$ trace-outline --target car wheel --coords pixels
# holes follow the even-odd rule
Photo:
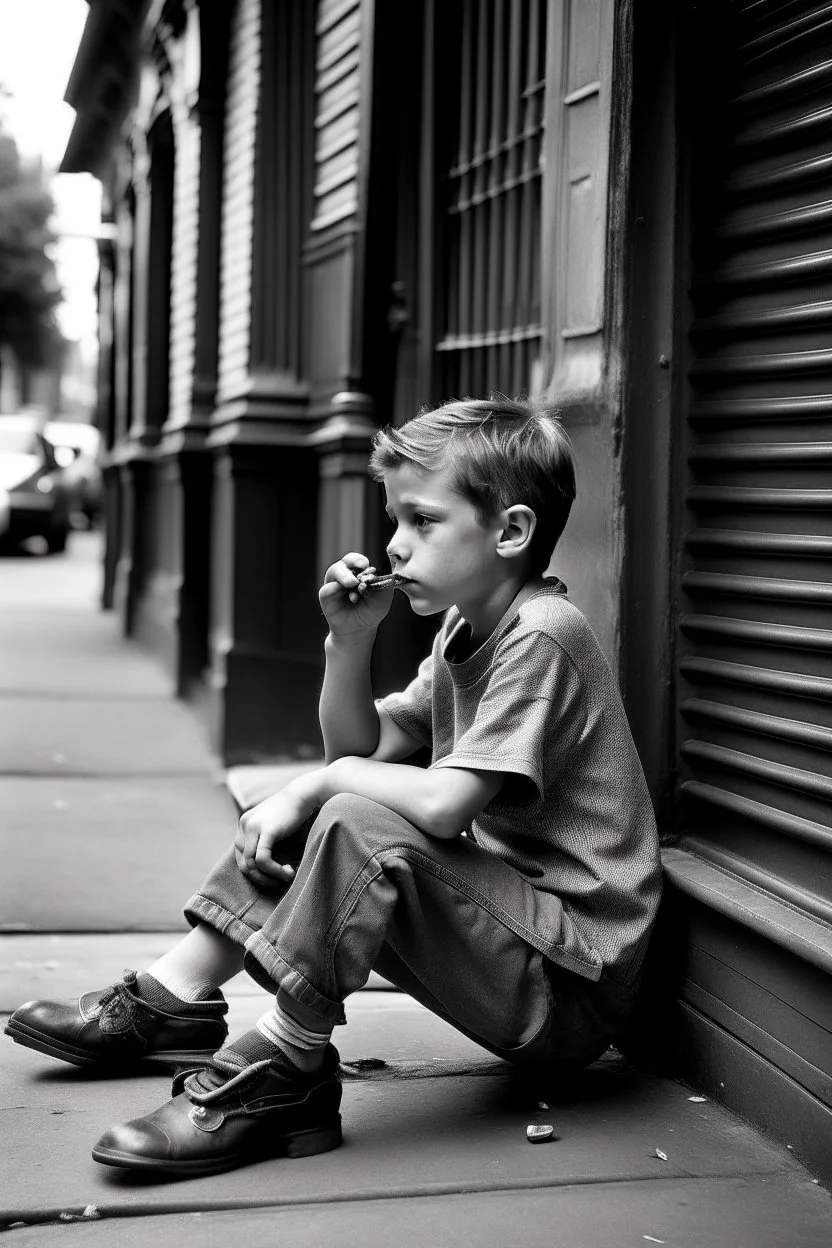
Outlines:
[[[48,552],[51,554],[59,554],[65,551],[67,543],[68,531],[66,527],[50,529],[45,535]]]

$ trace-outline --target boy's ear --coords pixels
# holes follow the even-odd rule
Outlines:
[[[528,552],[530,543],[536,528],[537,519],[534,511],[526,505],[518,504],[510,507],[501,513],[502,532],[497,545],[497,553],[503,558],[514,558]]]

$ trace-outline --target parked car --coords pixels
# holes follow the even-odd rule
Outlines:
[[[102,482],[99,458],[101,445],[100,433],[96,427],[82,422],[55,420],[47,423],[44,435],[55,448],[60,463],[64,466],[63,477],[72,496],[71,509],[74,513],[82,513],[91,527],[101,512],[102,502]],[[72,455],[71,460],[65,452]]]
[[[16,542],[32,536],[44,536],[50,553],[61,553],[65,548],[71,520],[71,492],[63,478],[63,468],[52,444],[44,435],[42,418],[36,415],[20,414],[0,416],[0,490],[5,490],[9,497],[9,523],[5,538]]]

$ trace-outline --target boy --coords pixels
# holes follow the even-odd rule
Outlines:
[[[658,843],[649,796],[614,679],[588,625],[559,580],[543,576],[576,496],[571,448],[557,416],[533,405],[499,399],[451,403],[376,436],[370,470],[384,484],[393,532],[386,554],[416,614],[447,613],[430,654],[405,692],[373,702],[369,667],[376,632],[390,609],[395,587],[371,589],[376,573],[363,554],[349,553],[328,569],[319,597],[329,628],[320,715],[327,765],[305,775],[242,816],[234,846],[185,909],[193,930],[147,971],[72,1004],[33,1001],[13,1014],[7,1029],[18,1042],[76,1063],[121,1069],[145,1060],[187,1067],[174,1077],[173,1099],[150,1115],[107,1131],[92,1153],[101,1163],[158,1174],[208,1174],[276,1154],[310,1155],[340,1144],[338,1056],[330,1041],[347,996],[362,986],[373,968],[496,1055],[557,1070],[584,1066],[602,1053],[627,1020],[661,887]],[[218,988],[243,966],[277,997],[253,1030],[225,1044],[224,1001]],[[428,769],[406,762],[424,745],[433,751]],[[292,852],[314,817],[300,857]]]

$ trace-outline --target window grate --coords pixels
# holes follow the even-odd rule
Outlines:
[[[464,0],[459,31],[458,92],[451,104],[452,128],[441,186],[440,216],[443,235],[439,340],[434,344],[438,378],[443,397],[485,394],[497,390],[513,394],[530,389],[533,365],[540,352],[543,329],[541,311],[541,154],[544,128],[546,0]]]

